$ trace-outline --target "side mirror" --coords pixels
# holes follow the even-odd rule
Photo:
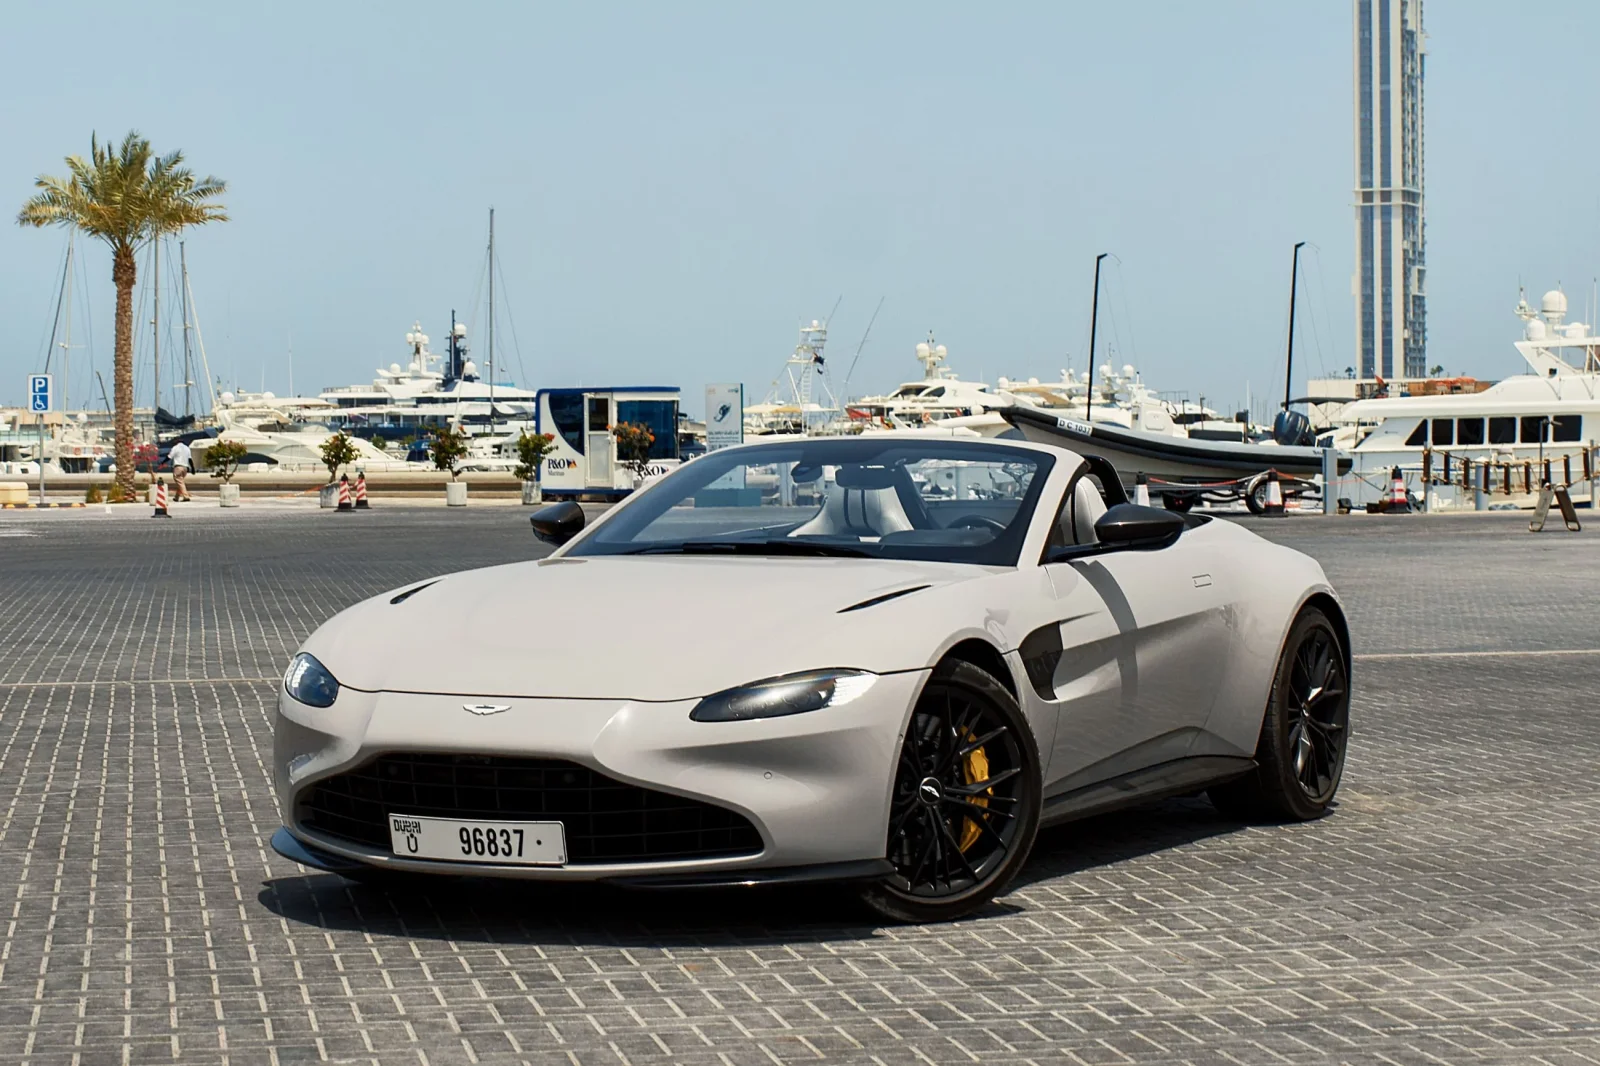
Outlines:
[[[573,502],[560,502],[543,507],[529,517],[535,536],[542,541],[558,546],[564,544],[581,532],[585,524],[585,516],[580,506]]]
[[[1165,548],[1179,538],[1187,523],[1180,514],[1162,509],[1128,503],[1111,506],[1095,524],[1095,534],[1099,542],[1113,548]]]

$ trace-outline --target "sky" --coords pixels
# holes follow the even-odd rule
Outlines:
[[[74,38],[63,43],[56,4],[10,0],[0,81],[0,205],[12,219],[40,173],[64,173],[63,157],[133,129],[228,183],[229,221],[185,234],[190,284],[211,375],[226,388],[316,390],[371,380],[375,368],[406,359],[405,334],[417,320],[441,349],[452,309],[468,323],[481,361],[488,209],[497,212],[497,378],[525,385],[676,384],[696,412],[705,383],[743,381],[751,403],[769,391],[804,322],[831,312],[828,368],[835,390],[861,396],[919,376],[913,347],[932,331],[963,378],[1049,378],[1087,363],[1093,259],[1105,251],[1097,361],[1136,365],[1147,384],[1227,410],[1282,394],[1291,246],[1303,239],[1296,382],[1354,365],[1351,3],[1347,0],[1102,3],[472,3],[74,4]],[[1517,285],[1536,295],[1560,282],[1582,318],[1600,262],[1600,142],[1589,129],[1600,72],[1551,43],[1600,39],[1600,4],[1436,0],[1425,7],[1428,363],[1488,378],[1517,372]],[[3,224],[0,239],[0,405],[22,403],[25,375],[43,368],[59,293],[66,233]],[[78,249],[70,390],[74,407],[110,378],[113,292],[105,249]],[[152,389],[148,262],[141,259],[138,390],[143,405]],[[163,315],[170,324],[177,281],[163,268]],[[163,403],[174,408],[175,364],[164,365]]]

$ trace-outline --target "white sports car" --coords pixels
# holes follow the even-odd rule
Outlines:
[[[317,630],[290,663],[278,704],[274,766],[284,822],[272,845],[298,863],[361,878],[395,871],[670,885],[853,881],[877,912],[894,920],[945,920],[973,910],[1005,887],[1026,860],[1038,827],[1157,797],[1206,791],[1222,810],[1244,818],[1313,819],[1328,809],[1340,780],[1349,722],[1350,639],[1342,610],[1318,563],[1229,522],[1131,505],[1106,461],[1029,443],[882,434],[751,444],[710,453],[651,485],[585,528],[582,509],[559,503],[532,516],[537,535],[562,546],[547,558],[420,581],[349,608]],[[459,624],[472,644],[398,651],[381,634]]]

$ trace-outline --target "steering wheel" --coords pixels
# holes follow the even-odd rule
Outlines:
[[[953,519],[945,528],[964,528],[985,529],[997,534],[1004,533],[1008,527],[1003,523],[991,517],[979,514],[966,514]]]

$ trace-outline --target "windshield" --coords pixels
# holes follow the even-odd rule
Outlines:
[[[867,437],[798,440],[788,445],[728,449],[699,457],[643,491],[643,496],[570,548],[570,556],[625,554],[724,554],[845,556],[1014,565],[1052,459],[1047,453],[986,443],[876,435]]]

